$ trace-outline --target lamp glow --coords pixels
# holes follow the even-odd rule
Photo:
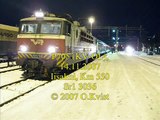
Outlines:
[[[44,15],[43,11],[39,10],[41,11],[36,11],[35,14],[35,16],[40,18],[44,17]]]
[[[112,32],[115,33],[117,31],[113,29]]]
[[[126,49],[126,53],[131,56],[132,54],[133,56],[134,51],[135,51],[133,47],[129,46],[127,46]]]
[[[22,52],[26,52],[28,50],[27,46],[23,45],[22,44],[19,48],[20,51]]]
[[[92,24],[96,21],[95,20],[94,17],[90,17],[89,19],[89,23]]]
[[[56,51],[56,47],[52,46],[49,46],[47,51],[50,53],[55,53]]]
[[[113,37],[111,38],[114,40],[117,38]]]
[[[91,25],[91,34],[92,32],[92,24],[95,22],[95,18],[94,17],[90,17],[88,20]]]

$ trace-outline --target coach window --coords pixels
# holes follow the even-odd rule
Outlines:
[[[65,22],[64,28],[64,32],[66,36],[67,35],[70,36],[71,34],[71,24],[69,22]]]

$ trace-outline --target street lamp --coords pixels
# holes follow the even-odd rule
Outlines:
[[[95,18],[93,17],[89,17],[89,19],[88,20],[91,25],[91,35],[92,33],[92,25],[95,21]]]

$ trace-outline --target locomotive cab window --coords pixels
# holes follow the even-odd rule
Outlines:
[[[35,24],[22,24],[21,29],[21,33],[36,33],[37,31],[37,26],[39,25]]]
[[[61,23],[59,22],[55,22],[53,23],[49,22],[47,23],[42,23],[41,26],[41,33],[52,34],[59,35],[61,32]]]
[[[71,24],[69,22],[65,22],[64,25],[64,34],[70,36],[71,34]]]

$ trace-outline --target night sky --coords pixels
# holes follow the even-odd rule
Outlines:
[[[122,26],[126,25],[130,26],[134,26],[134,27],[142,25],[145,28],[151,33],[156,33],[160,32],[160,1],[158,0],[149,0],[151,1],[145,0],[0,0],[0,16],[1,14],[0,20],[0,24],[14,25],[14,26],[19,24],[19,19],[31,16],[35,10],[39,10],[40,8],[45,11],[61,14],[65,13],[69,13],[75,19],[84,18],[88,18],[88,16],[95,16],[96,20],[95,26],[96,25],[109,25]]]

